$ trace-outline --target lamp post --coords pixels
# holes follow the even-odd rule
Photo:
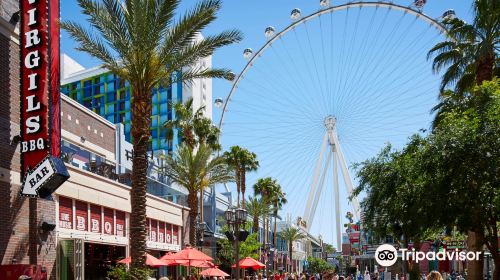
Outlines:
[[[237,280],[239,280],[240,276],[239,257],[239,241],[245,241],[247,237],[248,232],[244,230],[240,230],[240,226],[246,223],[248,214],[246,210],[242,208],[238,208],[236,209],[228,209],[225,213],[225,218],[230,230],[229,232],[226,232],[226,236],[233,242],[235,248],[234,257],[236,261],[236,268],[235,275]]]

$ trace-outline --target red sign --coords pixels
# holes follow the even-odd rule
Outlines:
[[[119,236],[125,236],[125,213],[120,211],[115,211],[116,219],[115,217],[116,223],[116,235]]]
[[[73,229],[72,225],[73,217],[72,200],[68,198],[61,197],[59,200],[59,227],[62,228],[69,229]]]
[[[172,243],[172,244],[177,245],[179,244],[179,227],[175,225],[173,225]]]
[[[164,222],[159,222],[158,238],[158,242],[163,243],[165,242],[165,226],[166,226]]]
[[[20,96],[21,114],[21,162],[23,177],[22,195],[31,196],[48,196],[64,182],[69,176],[60,158],[61,131],[60,120],[60,94],[59,89],[60,85],[59,60],[59,0],[21,0],[20,4],[21,24],[21,68],[21,92]]]
[[[90,231],[94,233],[100,233],[101,231],[101,206],[93,205],[91,205],[90,208],[91,212],[90,217],[91,217],[90,226]]]
[[[75,224],[75,229],[78,230],[83,231],[87,231],[88,227],[87,228],[88,220],[88,204],[84,202],[79,201],[75,201],[75,219],[76,217]]]
[[[104,233],[107,234],[112,235],[114,234],[113,223],[114,225],[113,218],[114,220],[114,215],[113,210],[108,208],[104,208]]]

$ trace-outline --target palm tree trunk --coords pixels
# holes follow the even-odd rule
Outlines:
[[[293,261],[292,257],[293,249],[293,242],[291,239],[289,242],[289,261],[290,259],[289,268],[289,272],[292,272],[293,267],[292,265]]]
[[[245,208],[245,200],[246,182],[246,171],[243,169],[241,172],[241,183],[240,188],[242,195],[242,207]]]
[[[189,193],[187,199],[188,207],[190,208],[189,217],[189,228],[190,226],[189,235],[189,241],[191,245],[195,246],[196,232],[196,220],[198,213],[198,193],[195,191]]]
[[[240,205],[240,191],[241,189],[240,184],[241,186],[240,173],[238,169],[235,172],[236,179],[237,195],[237,206],[239,209]]]
[[[493,52],[491,52],[480,58],[477,63],[476,77],[476,81],[477,85],[481,85],[484,81],[491,81],[493,77],[493,69],[495,62],[495,56]]]
[[[259,218],[261,218],[257,215],[253,216],[253,224],[252,229],[254,233],[258,233],[259,227]]]
[[[273,245],[276,249],[277,237],[277,224],[276,226],[277,219],[277,213],[279,212],[275,211],[274,213],[274,217],[273,234]]]
[[[133,149],[133,156],[132,160],[133,164],[132,172],[131,203],[130,228],[130,247],[135,249],[131,251],[131,268],[145,268],[146,238],[146,189],[147,179],[148,157],[147,153],[149,145],[151,118],[149,117],[151,112],[152,102],[150,95],[150,91],[146,90],[141,90],[137,86],[134,95],[134,100],[132,103],[132,111],[133,121],[131,125],[131,129]]]

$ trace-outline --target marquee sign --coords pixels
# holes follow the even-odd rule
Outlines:
[[[21,114],[21,154],[22,182],[21,195],[35,197],[47,197],[61,185],[69,176],[64,164],[60,159],[61,129],[60,111],[59,34],[59,0],[21,0],[20,4],[21,24],[21,40],[20,44],[21,52],[21,92],[20,96]]]

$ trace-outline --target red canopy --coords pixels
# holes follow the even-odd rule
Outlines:
[[[186,266],[196,267],[203,268],[211,268],[215,266],[212,262],[204,260],[205,261],[192,260],[194,261],[186,261],[185,263],[181,263],[181,265]]]
[[[172,259],[177,260],[182,260],[195,261],[193,260],[200,261],[211,261],[214,259],[213,258],[194,248],[190,247],[186,247],[186,248],[172,255]]]
[[[255,270],[265,268],[265,265],[262,263],[252,258],[248,257],[245,258],[239,261],[239,264],[240,268],[251,268]],[[236,263],[235,265],[234,263],[232,267],[236,267]]]
[[[146,259],[145,264],[149,266],[154,266],[152,267],[168,265],[166,262],[160,260],[151,255],[146,253]],[[132,259],[131,258],[130,256],[118,261],[118,263],[125,264],[130,264]]]
[[[166,263],[166,265],[170,266],[171,265],[185,264],[189,262],[190,261],[180,260],[176,260],[175,253],[169,252],[168,251],[165,255],[160,258],[160,260]]]
[[[230,275],[221,270],[216,267],[213,268],[209,268],[205,270],[203,270],[200,274],[201,276],[218,277],[227,277]]]

